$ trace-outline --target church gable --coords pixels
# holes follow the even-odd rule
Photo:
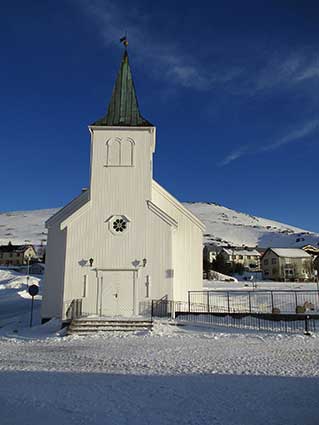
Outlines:
[[[87,206],[90,200],[90,190],[85,190],[65,206],[58,211],[45,222],[45,226],[48,228],[53,225],[60,223],[72,217],[80,210],[84,207]]]
[[[206,230],[205,229],[205,225],[194,215],[187,209],[175,198],[167,191],[154,180],[152,182],[152,199],[154,203],[164,211],[174,217],[174,215],[167,212],[172,210],[186,218],[202,231]]]

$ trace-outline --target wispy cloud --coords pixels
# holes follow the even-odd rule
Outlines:
[[[234,150],[222,160],[219,164],[219,166],[225,166],[238,159],[244,156],[251,155],[259,154],[260,153],[273,151],[283,146],[297,141],[301,141],[308,136],[313,134],[319,131],[319,120],[313,120],[306,123],[301,127],[293,130],[287,134],[279,138],[274,141],[270,141],[260,147],[256,148],[256,145],[252,145],[246,144]]]
[[[249,153],[249,147],[248,145],[244,145],[239,148],[235,150],[234,150],[223,159],[219,164],[220,166],[224,166],[229,164],[230,163]]]
[[[139,53],[137,60],[139,60],[151,70],[153,74],[166,78],[184,87],[188,87],[200,90],[206,90],[218,84],[228,82],[240,76],[244,69],[235,65],[228,69],[223,71],[207,69],[207,66],[203,66],[194,56],[188,56],[180,46],[172,41],[157,40],[149,29],[149,24],[150,18],[142,12],[136,9],[125,8],[124,11],[120,3],[116,3],[109,0],[93,0],[89,1],[81,0],[77,4],[81,5],[84,13],[94,21],[101,37],[106,46],[118,44],[119,36],[127,31],[130,39],[134,40],[134,47]]]
[[[277,54],[270,51],[263,52],[264,57],[259,57],[259,66],[255,68],[254,59],[249,54],[237,55],[237,60],[233,61],[233,53],[232,46],[225,44],[224,53],[226,61],[218,64],[218,58],[214,61],[214,49],[211,45],[211,60],[204,62],[196,52],[188,52],[178,41],[166,38],[161,33],[161,39],[152,29],[152,17],[147,15],[136,3],[123,5],[112,0],[70,0],[79,6],[87,17],[92,20],[103,42],[107,46],[118,44],[119,37],[127,31],[132,42],[132,47],[140,53],[133,59],[147,67],[148,71],[158,78],[166,79],[181,86],[203,91],[218,87],[226,90],[232,94],[243,96],[256,96],[277,90],[288,89],[295,85],[304,83],[312,79],[319,78],[319,56],[315,49],[307,48],[290,53],[285,49],[278,48]],[[253,41],[242,40],[243,51],[247,52],[247,42],[253,45]]]
[[[285,54],[270,56],[263,66],[252,79],[255,93],[258,92],[278,87],[282,88],[294,86],[299,83],[319,77],[319,56],[315,50],[304,52],[295,52],[292,54]]]

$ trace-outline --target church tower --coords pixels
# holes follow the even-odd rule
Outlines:
[[[147,202],[152,196],[152,159],[155,148],[155,127],[140,114],[127,51],[125,49],[106,115],[93,123],[90,127],[91,137],[91,163],[90,198],[97,211],[104,211],[102,226],[106,222],[110,233],[105,237],[109,241],[112,254],[106,252],[101,254],[106,256],[102,259],[97,255],[96,261],[108,267],[130,268],[132,260],[139,260],[146,257],[145,253],[148,222],[147,214],[148,214]],[[102,227],[96,232],[103,232]],[[109,265],[107,258],[111,261]]]
[[[130,215],[130,219],[141,211],[136,211],[136,204],[151,198],[152,172],[152,158],[155,148],[155,127],[140,114],[127,52],[125,49],[106,115],[93,123],[90,127],[92,145],[91,158],[91,176],[90,189],[91,199],[102,207],[113,202],[114,211],[120,212],[125,210]]]

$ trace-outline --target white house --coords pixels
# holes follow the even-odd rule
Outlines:
[[[13,266],[19,266],[31,263],[33,261],[37,260],[37,254],[34,245],[14,245],[10,242],[6,245],[0,246],[0,265]]]
[[[202,290],[202,236],[205,225],[152,178],[152,164],[156,141],[156,129],[151,123],[142,117],[139,110],[127,54],[125,50],[106,115],[89,127],[91,138],[91,162],[90,187],[45,222],[48,229],[48,239],[46,259],[45,286],[43,295],[42,316],[43,322],[55,316],[64,320],[72,302],[81,301],[83,314],[110,316],[131,316],[148,313],[151,299],[186,300],[188,290]]]
[[[261,265],[265,278],[280,281],[308,281],[314,279],[313,269],[312,256],[302,249],[296,248],[268,248],[263,255],[261,259]]]
[[[248,271],[255,271],[260,270],[260,259],[261,255],[260,252],[255,249],[249,248],[223,248],[220,254],[224,257],[225,261],[231,264],[240,264]]]

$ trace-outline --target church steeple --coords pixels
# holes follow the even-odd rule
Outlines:
[[[122,60],[113,91],[106,115],[92,124],[98,126],[132,126],[136,127],[141,126],[153,126],[150,122],[143,118],[140,113],[133,80],[129,63],[127,50],[125,49]]]

